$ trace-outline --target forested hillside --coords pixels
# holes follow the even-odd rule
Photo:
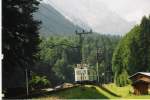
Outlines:
[[[41,21],[42,23],[41,22],[41,27],[39,31],[40,31],[40,35],[43,36],[53,35],[59,34],[63,35],[61,34],[73,34],[77,28],[77,30],[79,30],[83,29],[77,25],[76,24],[72,22],[64,16],[49,4],[44,3],[40,3],[38,11],[34,13],[34,18]]]
[[[37,56],[39,57],[39,61],[38,62],[34,68],[34,72],[35,72],[41,75],[46,75],[52,85],[56,85],[65,82],[74,82],[74,67],[76,67],[76,63],[80,63],[80,55],[79,48],[75,48],[77,45],[78,47],[79,40],[78,36],[63,36],[59,35],[61,36],[51,36],[47,38],[42,38],[42,42],[40,45],[41,50],[40,51]],[[102,75],[102,73],[105,73],[105,76],[108,76],[105,82],[110,81],[112,80],[110,76],[112,76],[111,61],[113,52],[116,46],[116,45],[120,39],[120,37],[118,36],[104,35],[96,34],[92,34],[85,37],[84,36],[83,50],[84,62],[90,64],[90,67],[92,67],[96,68],[96,52],[97,48],[101,48],[105,49],[105,52],[103,53],[104,59],[100,65],[100,75]],[[57,43],[57,47],[52,45],[56,45]],[[66,44],[67,45],[62,45],[62,44]],[[107,71],[106,73],[104,72]]]
[[[112,64],[114,65],[112,66],[115,77],[115,83],[120,86],[123,86],[129,83],[129,76],[137,72],[145,72],[150,71],[150,36],[150,17],[143,17],[143,18],[140,25],[135,26],[130,32],[125,35],[118,45],[113,55]]]

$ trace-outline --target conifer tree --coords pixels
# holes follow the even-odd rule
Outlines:
[[[29,66],[34,63],[35,57],[36,59],[35,55],[38,50],[38,45],[40,42],[39,36],[39,32],[38,31],[40,22],[33,19],[33,14],[38,8],[38,4],[40,3],[36,0],[2,0],[2,52],[4,57],[3,60],[2,64],[3,76],[3,84],[7,84],[9,82],[5,80],[9,77],[13,76],[13,74],[14,70],[18,67],[23,69],[28,66]]]
[[[150,44],[150,16],[149,18],[145,16],[142,19],[141,24],[134,27],[130,32],[125,35],[118,45],[113,55],[112,64],[114,65],[112,66],[114,73],[115,77],[114,79],[115,83],[119,86],[123,86],[129,83],[128,77],[126,76],[131,75],[137,72],[143,72],[150,71]],[[125,78],[122,78],[123,76]],[[122,77],[120,77],[121,75]]]
[[[150,53],[149,55],[150,51],[149,53],[150,49],[150,44],[149,46],[150,42],[150,19],[145,16],[144,16],[140,25],[141,29],[140,38],[141,43],[140,41],[140,46],[141,60],[141,66],[142,66],[141,70],[146,71],[148,71],[148,69],[150,62],[149,64],[150,59],[149,61]]]

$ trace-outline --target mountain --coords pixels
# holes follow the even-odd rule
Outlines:
[[[40,34],[43,36],[45,36],[55,34],[55,35],[58,34],[74,34],[75,32],[75,30],[82,30],[82,28],[77,25],[76,25],[60,13],[54,8],[48,4],[42,3],[39,5],[39,9],[35,14],[34,12],[34,17],[35,19],[40,21],[42,22],[40,30]]]
[[[63,2],[60,0],[47,0],[50,2],[46,2],[49,4],[54,7],[58,11],[69,19],[74,23],[75,23],[80,26],[88,25],[90,27],[95,31],[99,33],[107,34],[111,34],[122,35],[128,32],[136,23],[131,21],[129,21],[110,8],[105,3],[100,0],[63,0]],[[78,21],[78,20],[83,23],[85,24],[83,25],[81,25]]]

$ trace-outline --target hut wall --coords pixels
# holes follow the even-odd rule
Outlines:
[[[147,83],[139,82],[140,83],[136,83],[133,87],[134,87],[134,94],[137,95],[144,94],[148,94],[148,84]]]

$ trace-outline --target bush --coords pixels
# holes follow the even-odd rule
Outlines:
[[[31,80],[29,82],[29,86],[33,89],[38,89],[46,87],[49,87],[50,85],[50,81],[46,78],[48,77],[44,76],[33,75]]]

